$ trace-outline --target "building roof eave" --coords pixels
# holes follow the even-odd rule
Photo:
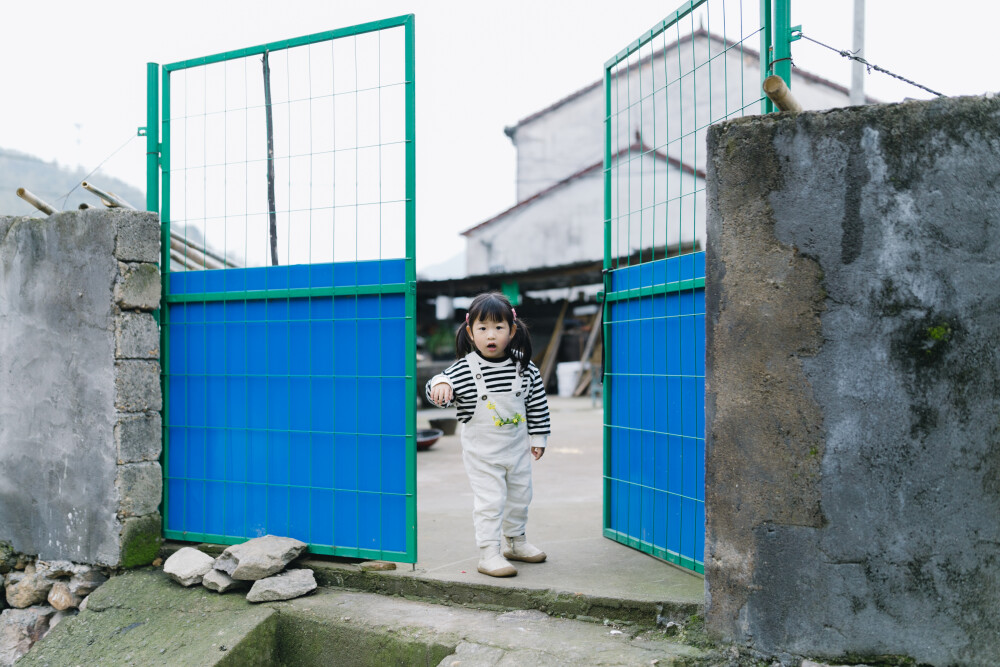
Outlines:
[[[557,182],[496,215],[461,232],[460,235],[468,237],[472,233],[493,223],[566,186],[576,180],[605,167],[602,159]],[[705,171],[650,147],[642,141],[641,136],[637,133],[636,142],[626,148],[621,150],[612,157],[615,161],[625,154],[636,153],[640,155],[651,155],[688,174],[693,175],[704,180],[706,176]]]

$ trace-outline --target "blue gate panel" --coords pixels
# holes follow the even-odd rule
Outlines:
[[[406,379],[405,294],[289,295],[288,290],[404,283],[405,260],[170,273],[170,295],[196,295],[206,300],[168,304],[167,394],[166,533],[232,542],[265,534],[287,535],[308,542],[314,550],[365,557],[406,553],[407,493]]]
[[[695,253],[616,270],[610,274],[610,292],[619,295],[608,306],[606,328],[609,344],[605,383],[608,396],[606,471],[606,535],[669,561],[703,571],[704,531],[704,358],[705,354],[704,253]]]

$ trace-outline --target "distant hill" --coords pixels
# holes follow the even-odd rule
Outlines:
[[[16,151],[0,148],[0,215],[9,215],[43,217],[42,213],[16,195],[17,188],[23,187],[59,210],[76,209],[82,201],[94,205],[100,204],[96,196],[78,187],[88,172],[81,168],[69,169],[54,162],[46,162],[37,157]],[[145,196],[144,192],[117,179],[98,172],[89,178],[96,185],[106,191],[112,192],[138,208],[145,208]],[[64,201],[66,195],[71,189],[73,193]]]

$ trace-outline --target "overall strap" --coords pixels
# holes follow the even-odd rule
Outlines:
[[[486,395],[486,386],[481,367],[479,361],[477,352],[473,351],[468,354],[465,358],[469,366],[471,375],[476,386],[477,396],[482,396]]]

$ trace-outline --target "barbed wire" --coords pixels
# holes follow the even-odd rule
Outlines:
[[[64,208],[71,194],[79,187],[81,183],[86,181],[104,165],[109,160],[131,143],[138,136],[133,133],[127,141],[100,162],[97,166],[81,179],[78,180],[76,185],[68,192],[65,195],[57,198],[62,199],[61,208]]]
[[[874,70],[892,77],[919,88],[939,97],[944,97],[945,95],[897,74],[896,74],[869,62],[862,57],[856,55],[857,52],[844,50],[840,50],[811,38],[799,32],[799,36],[807,40],[831,50],[848,59],[859,62],[867,68],[869,74]]]

